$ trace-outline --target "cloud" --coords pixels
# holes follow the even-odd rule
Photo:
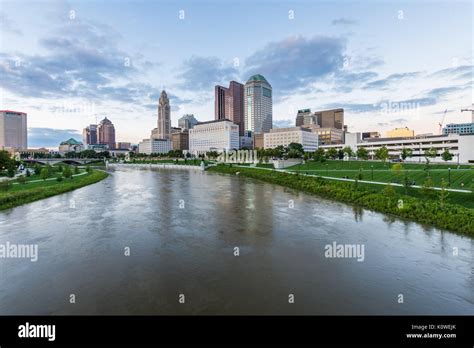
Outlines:
[[[222,60],[216,57],[209,57],[193,56],[186,60],[185,60],[181,68],[182,72],[177,77],[183,81],[179,83],[179,87],[184,90],[197,91],[207,90],[211,92],[216,84],[228,83],[229,81],[238,78],[238,70],[231,64],[224,63]]]
[[[41,147],[58,147],[61,142],[70,139],[68,138],[73,138],[77,140],[82,141],[82,136],[77,130],[71,129],[64,129],[42,128],[28,128],[28,146],[32,148]]]
[[[387,122],[381,122],[377,123],[378,126],[383,127],[389,126],[402,125],[407,124],[408,120],[409,119],[401,118],[396,118],[398,119],[394,119]]]
[[[353,89],[368,81],[374,79],[379,75],[376,72],[370,71],[355,72],[343,70],[335,74],[333,80],[335,83],[334,91],[340,93],[349,93],[353,91]]]
[[[418,77],[421,73],[419,72],[405,72],[407,73],[402,73],[392,74],[383,79],[372,81],[366,84],[363,88],[364,89],[384,89],[393,83],[412,78]]]
[[[295,120],[287,119],[283,120],[273,120],[273,128],[281,128],[294,127],[295,125]]]
[[[358,21],[354,19],[342,17],[340,18],[334,19],[331,23],[332,25],[337,26],[339,25],[344,26],[353,25],[358,24]]]
[[[328,109],[342,107],[346,110],[353,113],[386,112],[403,112],[403,110],[410,110],[411,113],[420,108],[435,105],[451,94],[458,92],[467,91],[472,87],[469,83],[464,85],[459,85],[436,88],[422,92],[420,97],[415,98],[394,100],[385,98],[371,103],[354,103],[350,102],[332,103],[323,105],[323,108]],[[404,74],[396,74],[390,75],[387,79],[391,80],[401,79],[410,76],[415,76],[419,73],[406,73]]]
[[[273,87],[274,93],[285,93],[296,89],[303,88],[321,78],[336,72],[342,67],[345,47],[345,40],[341,38],[328,37],[324,36],[317,36],[310,38],[306,38],[302,36],[293,36],[280,41],[268,43],[265,47],[248,57],[245,61],[245,73],[246,79],[253,74],[260,74],[264,75]]]
[[[473,75],[473,66],[471,65],[459,65],[461,66],[452,67],[439,70],[431,74],[430,73],[430,77],[448,77],[454,79],[472,79]]]
[[[455,86],[451,86],[447,87],[435,88],[427,92],[426,94],[429,98],[433,98],[437,100],[444,98],[450,94],[452,93],[459,92],[466,89],[465,87]]]
[[[23,36],[23,32],[18,28],[14,25],[13,21],[4,13],[0,12],[0,16],[1,30],[4,33],[9,33],[14,34],[19,36]]]
[[[39,40],[40,46],[47,52],[42,55],[15,54],[0,53],[0,73],[2,77],[2,87],[17,95],[24,97],[35,97],[52,99],[70,97],[81,97],[89,99],[110,99],[125,102],[134,102],[147,95],[153,89],[150,85],[133,82],[142,70],[140,66],[135,67],[133,57],[118,48],[117,42],[120,36],[113,28],[93,22],[76,19],[65,23],[55,29],[52,34]],[[151,66],[141,57],[136,55],[136,60],[149,68]],[[121,81],[120,86],[115,81]]]

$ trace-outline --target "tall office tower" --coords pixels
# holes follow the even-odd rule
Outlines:
[[[300,111],[299,109],[296,118],[296,126],[311,125],[316,125],[318,124],[318,120],[316,114],[312,113],[310,109],[301,109]]]
[[[244,108],[245,118],[245,130],[250,131],[257,134],[269,132],[272,127],[272,87],[262,75],[257,74],[250,77],[245,86]]]
[[[171,126],[170,115],[170,105],[169,100],[165,91],[163,90],[161,94],[159,99],[158,110],[157,135],[159,139],[170,139],[170,130]]]
[[[319,111],[314,112],[317,118],[317,121],[321,128],[334,128],[344,130],[344,109],[340,108],[341,109],[335,109]]]
[[[19,149],[27,149],[27,115],[26,113],[7,110],[0,110],[0,149],[4,147]]]
[[[105,117],[99,124],[97,128],[98,138],[98,142],[101,144],[107,144],[109,149],[115,149],[115,143],[116,145],[115,136],[115,130],[114,126],[110,120]]]
[[[228,88],[221,86],[215,86],[215,119],[218,120],[228,119],[239,126],[239,132],[240,136],[244,135],[245,128],[244,115],[244,85],[235,81],[231,81]]]
[[[191,129],[196,125],[198,124],[198,120],[195,118],[193,114],[184,114],[178,121],[178,126],[183,130],[187,130]]]
[[[91,145],[98,144],[98,142],[97,125],[93,124],[92,124],[83,129],[83,143],[86,145]]]

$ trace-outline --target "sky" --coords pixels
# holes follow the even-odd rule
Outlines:
[[[0,0],[0,109],[28,112],[28,147],[55,147],[68,138],[82,139],[82,129],[106,116],[115,124],[117,141],[136,143],[149,136],[157,121],[157,105],[160,92],[165,88],[170,98],[172,126],[183,114],[192,113],[200,121],[212,120],[214,116],[214,85],[219,84],[226,86],[232,79],[244,83],[253,74],[263,74],[273,87],[273,122],[275,127],[294,126],[297,109],[310,108],[314,111],[332,108],[345,108],[345,122],[350,132],[373,131],[385,132],[396,127],[409,127],[419,134],[439,132],[439,122],[454,123],[471,121],[470,113],[460,113],[461,108],[471,108],[473,101],[473,5],[471,1],[325,1],[307,0],[279,1],[261,0],[219,1],[215,0],[187,1],[114,0],[46,1]]]

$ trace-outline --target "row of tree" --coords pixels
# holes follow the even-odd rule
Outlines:
[[[363,147],[359,147],[355,153],[351,147],[347,146],[342,149],[329,148],[326,150],[322,148],[318,148],[312,155],[308,154],[307,158],[311,157],[317,161],[323,161],[327,159],[342,159],[345,157],[357,157],[358,159],[365,160],[369,159],[370,154],[367,149]],[[373,153],[373,156],[377,159],[385,162],[389,157],[389,151],[386,146],[382,146]],[[436,158],[438,154],[437,149],[433,147],[424,151],[424,155],[428,163],[430,158]],[[413,156],[413,151],[408,148],[403,148],[400,155],[401,159],[404,160]],[[441,158],[445,161],[449,161],[453,159],[453,154],[451,154],[447,148],[441,154]]]

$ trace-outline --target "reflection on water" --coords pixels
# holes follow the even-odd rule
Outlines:
[[[0,243],[39,244],[39,260],[35,263],[22,259],[0,259],[0,314],[474,314],[474,240],[417,224],[242,177],[181,171],[115,170],[109,178],[97,184],[0,213]],[[341,244],[363,244],[365,248],[364,263],[348,258],[325,258],[324,246],[334,242]],[[295,304],[288,303],[288,294],[295,294]],[[177,302],[180,294],[185,294],[185,304]],[[76,295],[76,304],[69,303],[70,294]],[[404,304],[397,303],[399,293],[404,295]],[[130,248],[130,256],[124,256],[125,248]],[[235,247],[239,247],[239,256],[234,256]]]

